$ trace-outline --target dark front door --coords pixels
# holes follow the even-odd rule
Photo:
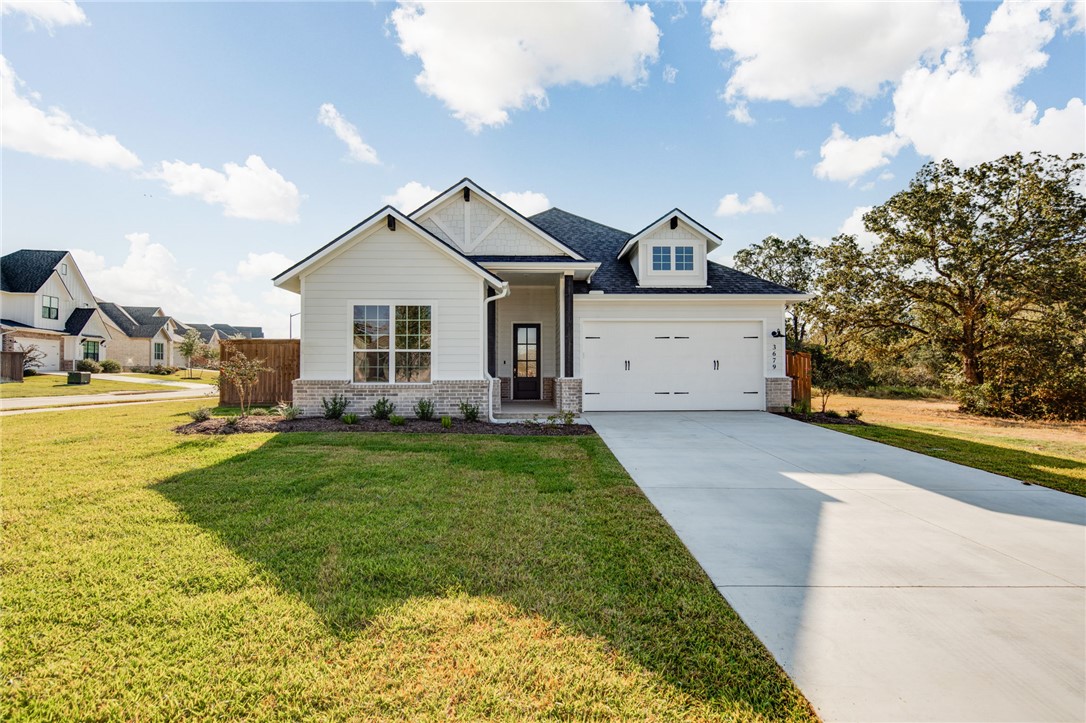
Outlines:
[[[539,371],[540,345],[540,324],[514,324],[513,331],[513,341],[514,345],[513,356],[514,361],[513,370],[513,399],[540,399],[541,386]]]

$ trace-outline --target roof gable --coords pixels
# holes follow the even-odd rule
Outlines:
[[[563,255],[575,260],[585,260],[579,253],[552,236],[543,229],[468,178],[464,178],[410,214],[411,218],[445,241],[456,246],[465,253],[487,255]]]
[[[301,289],[300,279],[302,275],[330,261],[342,251],[356,243],[364,241],[368,234],[386,224],[391,229],[402,227],[485,280],[489,284],[496,288],[504,288],[505,282],[467,256],[455,246],[440,238],[391,206],[387,205],[372,215],[275,277],[272,283],[281,288],[299,293]]]
[[[705,237],[707,244],[707,252],[721,246],[721,237],[694,220],[678,208],[674,208],[629,238],[618,253],[616,258],[621,258],[634,248],[638,242],[652,234],[666,223],[675,224],[681,221],[698,234]]]

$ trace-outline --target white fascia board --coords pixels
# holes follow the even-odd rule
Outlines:
[[[496,273],[507,272],[515,272],[519,273],[537,271],[541,273],[550,273],[573,272],[574,277],[578,279],[587,279],[602,265],[597,262],[549,262],[545,263],[533,262],[518,262],[504,261],[491,263],[481,262],[482,266]]]
[[[453,260],[477,274],[494,287],[500,289],[504,282],[499,278],[450,247],[414,221],[391,206],[385,206],[365,220],[290,268],[273,278],[274,286],[297,293],[301,291],[300,279],[302,275],[317,267],[349,245],[354,243],[386,221],[387,216],[391,216],[406,229],[430,244]]]
[[[615,258],[620,260],[642,239],[656,230],[663,224],[676,216],[706,238],[707,246],[706,253],[716,249],[721,245],[721,239],[717,234],[693,219],[676,207],[662,216],[657,220],[632,236],[626,243]]]
[[[465,187],[477,194],[506,212],[510,218],[528,232],[538,236],[564,253],[579,261],[586,259],[574,250],[568,247],[534,224],[514,209],[469,179],[465,178],[421,207],[410,214],[410,218],[415,219],[427,214],[442,205],[445,201],[462,192]]]

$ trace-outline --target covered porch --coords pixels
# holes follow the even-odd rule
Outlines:
[[[495,399],[495,414],[504,417],[510,414],[520,417],[544,416],[566,410],[580,412],[580,386],[573,381],[573,284],[576,279],[588,277],[596,265],[574,262],[556,263],[542,269],[537,263],[508,262],[484,265],[510,284],[508,294],[488,303],[487,338],[487,369],[490,375],[500,382],[500,401]]]

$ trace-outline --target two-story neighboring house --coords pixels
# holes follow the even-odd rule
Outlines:
[[[4,350],[25,350],[33,345],[44,355],[40,369],[44,371],[72,370],[76,361],[85,358],[99,360],[106,358],[106,348],[113,338],[87,284],[70,252],[61,250],[20,250],[0,257],[0,328]]]

